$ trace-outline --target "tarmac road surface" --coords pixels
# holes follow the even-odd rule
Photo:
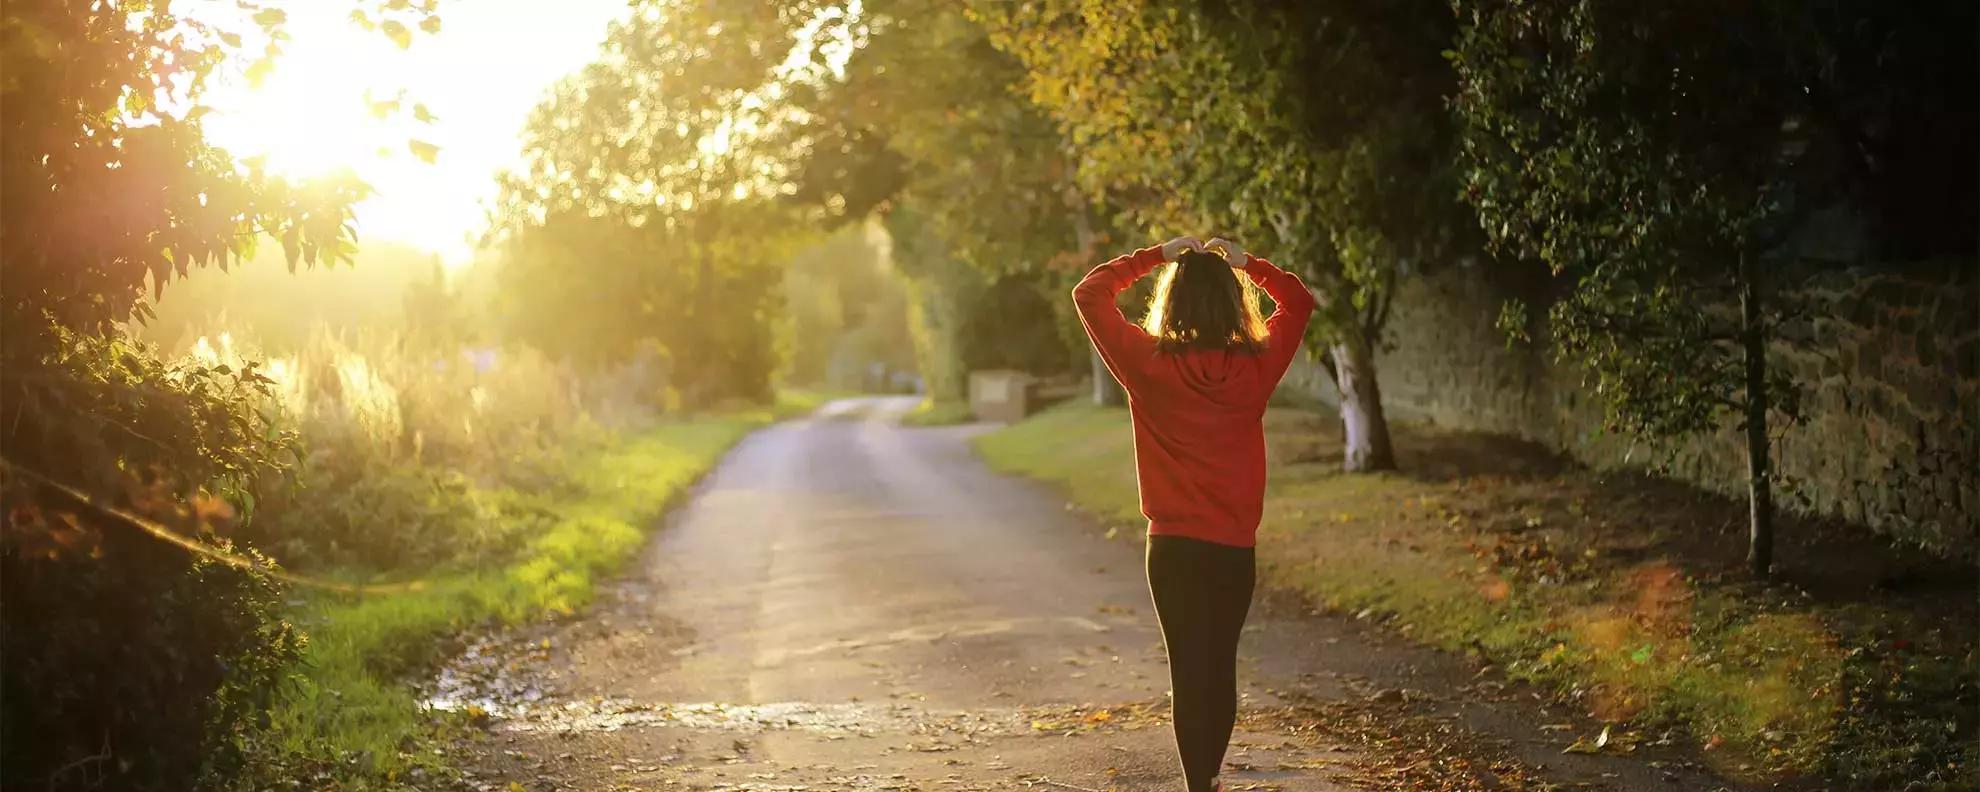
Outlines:
[[[983,427],[911,428],[898,423],[915,398],[835,401],[808,418],[763,429],[740,443],[656,533],[641,561],[582,617],[481,639],[442,675],[438,699],[450,707],[472,702],[492,713],[484,736],[464,745],[472,788],[497,790],[731,790],[846,792],[854,790],[1182,790],[1167,720],[1167,672],[1140,564],[1139,543],[1104,538],[1105,528],[1071,510],[1049,487],[994,474],[974,458],[966,438]],[[1357,789],[1712,789],[1721,785],[1673,749],[1650,748],[1628,757],[1560,755],[1561,746],[1599,725],[1546,709],[1529,691],[1478,674],[1477,662],[1424,649],[1263,591],[1242,645],[1242,720],[1227,762],[1230,788],[1298,792]]]

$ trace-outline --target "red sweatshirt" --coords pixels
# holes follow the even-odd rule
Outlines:
[[[1268,344],[1263,352],[1196,350],[1173,353],[1158,352],[1155,338],[1123,317],[1115,299],[1134,282],[1165,262],[1158,247],[1149,247],[1097,266],[1075,288],[1072,294],[1088,334],[1105,363],[1129,395],[1141,506],[1152,535],[1175,535],[1239,547],[1253,547],[1261,515],[1266,472],[1262,419],[1268,398],[1288,368],[1315,307],[1315,299],[1298,278],[1250,255],[1243,271],[1274,300],[1277,308],[1267,320]]]

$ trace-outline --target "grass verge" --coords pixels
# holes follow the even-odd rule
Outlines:
[[[1268,584],[1296,591],[1336,611],[1377,619],[1413,639],[1449,650],[1476,652],[1517,678],[1554,688],[1562,698],[1617,726],[1607,751],[1626,751],[1634,741],[1688,734],[1723,773],[1742,780],[1822,779],[1823,789],[1980,789],[1980,709],[1971,582],[1919,583],[1929,562],[1865,562],[1895,552],[1852,544],[1783,548],[1783,565],[1807,572],[1803,581],[1760,585],[1739,574],[1742,505],[1641,476],[1599,474],[1562,462],[1529,445],[1491,437],[1392,425],[1404,473],[1340,474],[1336,422],[1317,413],[1276,409],[1266,417],[1273,476],[1260,533],[1261,571]],[[1077,505],[1116,524],[1139,524],[1127,411],[1075,403],[977,438],[978,450],[993,468],[1060,484]],[[1787,521],[1783,537],[1806,536],[1795,521]]]
[[[435,763],[420,739],[432,724],[406,681],[447,649],[447,638],[475,626],[573,612],[589,602],[595,580],[614,571],[642,545],[648,527],[743,435],[775,418],[809,411],[818,400],[792,397],[751,411],[677,421],[571,455],[562,485],[541,493],[504,493],[515,506],[504,510],[504,519],[533,519],[533,535],[518,555],[503,567],[461,571],[418,582],[415,590],[355,596],[319,596],[297,601],[293,617],[310,635],[303,667],[272,713],[256,755],[269,760],[261,772],[291,779],[306,775],[356,788],[390,783]]]
[[[974,416],[967,403],[926,399],[912,411],[902,416],[901,423],[911,426],[944,426],[965,423],[975,420]]]

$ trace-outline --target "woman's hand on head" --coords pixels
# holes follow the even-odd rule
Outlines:
[[[1171,262],[1176,261],[1184,252],[1204,249],[1204,243],[1196,237],[1187,235],[1177,237],[1162,244],[1160,248],[1164,259]]]
[[[1211,238],[1205,245],[1206,248],[1221,251],[1228,264],[1234,268],[1243,268],[1247,262],[1246,253],[1240,245],[1234,241],[1220,238]]]

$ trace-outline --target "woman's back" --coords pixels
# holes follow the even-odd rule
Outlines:
[[[1289,365],[1314,306],[1313,297],[1297,279],[1259,258],[1245,256],[1242,272],[1277,302],[1274,314],[1263,322],[1264,337],[1251,342],[1242,337],[1220,347],[1184,332],[1158,337],[1126,320],[1115,303],[1118,294],[1166,260],[1159,248],[1147,248],[1098,266],[1073,291],[1081,316],[1104,362],[1128,392],[1132,411],[1142,511],[1148,518],[1150,535],[1177,535],[1241,547],[1253,546],[1262,505],[1265,471],[1261,418],[1267,401]]]
[[[1262,357],[1251,353],[1200,350],[1161,354],[1149,363],[1155,370],[1130,394],[1141,505],[1152,535],[1180,535],[1233,546],[1252,546],[1261,514],[1266,471],[1261,417],[1271,389]]]

